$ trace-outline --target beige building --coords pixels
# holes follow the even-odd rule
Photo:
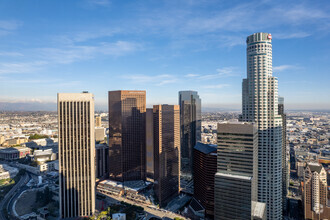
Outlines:
[[[6,140],[2,143],[2,146],[14,146],[22,144],[28,142],[28,138],[20,137],[16,137],[18,138],[14,138]]]
[[[60,177],[59,181],[60,189],[60,218],[71,218],[81,216],[90,216],[94,214],[95,208],[95,149],[94,126],[94,98],[93,94],[84,92],[85,93],[58,93],[58,117],[59,139],[59,171]]]
[[[102,117],[99,116],[95,117],[95,127],[102,127],[101,118]]]
[[[330,205],[327,197],[328,193],[327,186],[327,174],[323,166],[317,163],[309,163],[306,167],[304,174],[303,193],[303,199],[304,215],[305,219],[330,219]]]
[[[168,203],[170,199],[179,194],[180,184],[180,109],[179,105],[154,105],[153,110],[153,125],[154,165],[154,190],[159,202],[160,207],[164,207]]]

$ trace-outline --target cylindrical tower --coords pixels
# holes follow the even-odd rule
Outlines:
[[[282,181],[281,168],[282,128],[281,117],[278,113],[278,89],[277,78],[272,76],[272,36],[268,33],[256,33],[247,37],[247,79],[243,79],[242,98],[242,114],[239,119],[243,121],[255,122],[258,128],[258,201],[263,202],[267,204],[267,219],[282,219],[282,203],[281,199],[282,191],[281,185]]]

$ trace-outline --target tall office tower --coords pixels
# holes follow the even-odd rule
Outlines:
[[[60,191],[59,195],[60,201],[60,218],[71,218],[81,216],[89,216],[94,214],[95,208],[95,150],[94,127],[94,98],[93,94],[84,92],[85,93],[59,93],[57,98],[58,102],[57,106],[58,110],[59,158],[59,179]]]
[[[180,130],[181,142],[181,171],[187,174],[192,177],[193,165],[193,149],[197,142],[201,140],[201,99],[196,91],[180,91],[179,94],[180,116],[180,122],[181,126]]]
[[[154,105],[153,109],[154,119],[154,177],[155,181],[154,186],[154,190],[159,202],[160,206],[163,207],[168,203],[170,199],[179,194],[180,182],[180,111],[178,105]]]
[[[290,174],[288,162],[289,157],[288,156],[288,152],[286,138],[286,115],[284,112],[284,98],[282,97],[278,97],[278,114],[281,116],[282,120],[282,198],[283,212],[285,215],[287,208],[287,195],[289,184],[289,176]]]
[[[102,125],[101,121],[101,117],[99,116],[97,117],[95,117],[95,127],[101,127]]]
[[[319,164],[315,163],[309,163],[306,168],[304,174],[303,192],[302,201],[303,199],[304,215],[305,219],[329,219],[330,215],[330,204],[328,203],[327,178],[327,174],[323,166]]]
[[[247,78],[243,79],[242,90],[242,114],[239,119],[242,121],[253,122],[257,125],[258,131],[258,159],[259,163],[258,172],[258,201],[267,203],[267,220],[282,219],[282,120],[280,115],[278,115],[278,79],[272,76],[272,38],[270,34],[266,33],[256,33],[247,37]]]
[[[110,179],[117,181],[128,181],[145,179],[145,125],[146,102],[146,91],[129,91],[121,90],[119,91],[109,91],[108,95],[109,113],[109,167]]]
[[[103,179],[108,178],[109,174],[109,147],[105,144],[96,144],[95,149],[96,147],[96,158],[95,162],[96,166],[96,178]]]
[[[205,216],[212,218],[214,217],[214,177],[217,170],[217,145],[204,144],[199,141],[194,148],[194,160],[193,164],[194,172],[194,198],[199,201],[205,210]]]
[[[227,123],[223,124],[218,124],[217,132],[218,138],[217,161],[217,171],[215,175],[214,197],[215,201],[215,219],[223,220],[230,219],[252,219],[252,201],[257,201],[257,189],[258,181],[257,177],[258,169],[258,136],[256,127],[252,124],[242,122],[240,123],[231,124]]]
[[[146,180],[152,182],[154,182],[154,121],[153,108],[147,108],[146,111]]]

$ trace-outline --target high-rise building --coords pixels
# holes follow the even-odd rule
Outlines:
[[[153,108],[147,108],[146,111],[146,180],[152,182],[154,182],[154,136],[154,117]]]
[[[109,91],[108,97],[109,111],[109,173],[110,179],[123,182],[124,181],[128,181],[145,179],[145,128],[146,124],[145,120],[146,106],[146,91],[133,91],[122,90],[118,91]]]
[[[193,149],[197,142],[201,140],[201,99],[196,91],[180,91],[179,94],[180,116],[180,123],[181,129],[180,127],[181,147],[181,169],[183,173],[189,175],[187,176],[192,176],[193,170]]]
[[[214,180],[215,174],[217,170],[217,145],[203,144],[205,143],[198,142],[194,148],[194,160],[193,164],[194,172],[194,198],[199,201],[205,210],[205,216],[210,218],[214,218]]]
[[[282,97],[278,97],[278,113],[281,117],[282,119],[282,199],[283,211],[284,215],[287,209],[287,196],[289,185],[289,177],[290,173],[289,166],[289,159],[287,146],[286,137],[286,115],[284,112],[284,98]]]
[[[330,215],[330,205],[328,201],[327,178],[327,174],[323,166],[317,163],[309,163],[306,167],[304,174],[303,191],[303,196],[302,196],[304,211],[304,215],[305,219],[329,219]]]
[[[245,123],[230,123],[218,124],[217,132],[218,136],[217,163],[217,171],[215,175],[214,196],[214,203],[215,207],[214,211],[215,219],[223,220],[240,219],[252,219],[252,201],[257,201],[257,187],[258,181],[257,177],[258,167],[258,135],[256,127],[250,123]]]
[[[59,144],[58,148],[59,152],[59,180],[60,190],[59,194],[60,202],[60,218],[71,218],[81,216],[88,216],[93,215],[95,208],[95,150],[94,127],[94,98],[93,94],[84,92],[85,93],[59,93],[57,98],[58,100],[58,126]]]
[[[95,161],[96,167],[96,178],[103,179],[108,178],[109,176],[109,147],[105,144],[96,144],[95,149],[96,147],[96,163]]]
[[[95,127],[101,127],[102,125],[101,121],[101,117],[100,116],[96,116],[98,117],[95,117]]]
[[[106,129],[102,127],[95,127],[95,141],[99,142],[101,141],[105,141],[106,133],[105,135]]]
[[[253,122],[257,125],[258,131],[258,201],[267,203],[267,220],[282,219],[282,119],[278,112],[278,81],[276,77],[272,76],[272,38],[271,34],[265,33],[256,33],[247,37],[247,78],[243,79],[242,90],[242,114],[239,119],[242,121]]]
[[[154,127],[154,175],[154,188],[155,194],[158,199],[160,206],[163,207],[167,204],[170,199],[179,194],[180,184],[180,115],[180,110],[178,105],[154,105],[153,109],[154,121],[153,119]]]

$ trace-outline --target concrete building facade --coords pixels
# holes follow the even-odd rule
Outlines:
[[[257,187],[258,181],[257,177],[258,169],[258,135],[256,127],[250,123],[238,123],[232,124],[227,123],[223,124],[219,124],[217,129],[218,137],[217,162],[217,171],[215,175],[215,184],[214,188],[215,208],[214,212],[215,218],[220,220],[241,219],[252,219],[252,201],[257,201]]]
[[[289,157],[288,152],[289,154],[286,138],[287,138],[286,133],[286,115],[284,112],[284,98],[282,97],[278,97],[278,114],[281,116],[282,120],[282,197],[283,213],[285,214],[287,210],[287,205],[288,205],[287,201],[287,197],[289,186],[290,172],[289,161]]]
[[[96,178],[102,179],[107,178],[108,178],[109,174],[109,147],[105,144],[96,144],[95,149],[96,147],[96,161],[95,159],[96,167]]]
[[[267,203],[267,219],[272,220],[282,219],[282,119],[278,112],[278,81],[276,77],[272,76],[272,36],[268,33],[256,33],[247,37],[247,78],[243,79],[242,90],[242,115],[240,115],[240,121],[254,122],[258,129],[258,158],[259,162],[258,173],[258,201]]]
[[[323,166],[319,164],[315,163],[309,163],[306,167],[304,174],[303,193],[303,197],[302,195],[303,200],[304,214],[305,219],[330,219],[330,205],[328,202],[327,176],[327,174]]]
[[[57,97],[58,116],[59,154],[59,179],[60,191],[59,195],[60,199],[60,218],[72,218],[82,216],[90,216],[94,214],[95,210],[95,149],[94,126],[94,98],[93,94],[84,92],[85,93],[59,93]]]
[[[121,90],[117,91],[109,91],[108,95],[109,113],[109,173],[110,179],[117,181],[128,181],[145,179],[145,131],[146,95],[146,91]]]
[[[185,175],[192,176],[193,172],[193,149],[197,142],[201,140],[201,99],[196,91],[180,91],[179,94],[180,118],[180,123],[181,129],[180,127],[181,147],[181,170]]]

